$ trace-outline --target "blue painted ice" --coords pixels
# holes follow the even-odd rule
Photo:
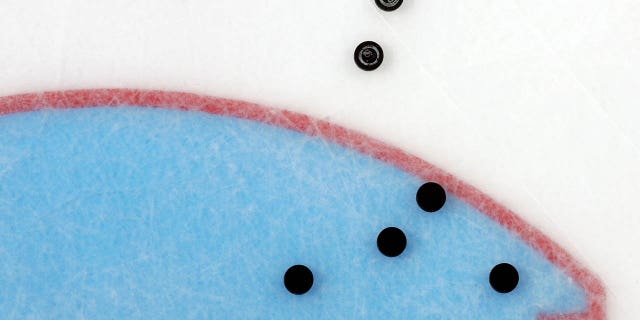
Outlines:
[[[450,195],[444,209],[432,215],[421,211],[415,201],[416,190],[424,181],[382,162],[324,140],[255,122],[194,112],[128,107],[33,112],[0,117],[0,313],[3,319],[499,319],[534,319],[537,313],[578,311],[587,308],[584,291],[535,251],[471,207]],[[487,282],[491,268],[501,262],[510,262],[520,270],[520,284],[509,294],[497,294]],[[284,288],[282,277],[288,266],[305,264],[314,272],[315,282],[309,293],[295,297]],[[407,234],[408,248],[397,258],[384,257],[375,246],[378,233],[387,226],[396,226]]]

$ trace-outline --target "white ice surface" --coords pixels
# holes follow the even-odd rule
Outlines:
[[[635,319],[640,312],[640,253],[640,213],[638,207],[640,179],[640,2],[633,0],[477,0],[473,1],[407,0],[399,12],[381,13],[370,0],[272,1],[137,0],[84,1],[78,0],[43,1],[5,0],[0,3],[0,95],[47,90],[105,87],[128,87],[186,91],[251,101],[310,114],[363,132],[414,153],[480,188],[537,226],[577,256],[604,280],[608,290],[610,319]],[[363,40],[377,40],[385,49],[386,59],[380,70],[368,74],[357,69],[351,60],[354,47]]]

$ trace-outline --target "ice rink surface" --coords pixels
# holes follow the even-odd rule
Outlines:
[[[362,132],[413,153],[471,183],[544,231],[600,276],[608,290],[609,319],[635,319],[640,312],[640,266],[637,199],[640,186],[640,103],[636,96],[640,83],[640,5],[637,1],[605,0],[477,1],[407,0],[399,11],[384,14],[369,0],[340,1],[336,0],[314,1],[105,1],[100,3],[71,0],[63,1],[3,1],[0,10],[0,94],[103,87],[118,87],[183,91],[249,101],[308,114]],[[353,49],[364,40],[375,40],[385,49],[385,62],[374,72],[361,72],[353,63]]]

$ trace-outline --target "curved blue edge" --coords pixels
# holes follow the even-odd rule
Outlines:
[[[562,313],[586,310],[586,294],[572,280],[511,233],[450,194],[443,210],[433,215],[422,212],[415,203],[415,192],[423,181],[388,164],[327,141],[256,122],[195,112],[129,107],[28,112],[0,117],[0,314],[7,319],[426,319],[534,319],[537,312]],[[489,285],[488,276],[492,266],[505,261],[519,268],[520,285],[510,294],[497,294]],[[314,272],[315,282],[310,293],[294,297],[283,287],[283,273],[294,264],[305,264]],[[406,251],[396,259],[383,256],[376,248],[377,234],[388,225],[403,229],[409,241]]]

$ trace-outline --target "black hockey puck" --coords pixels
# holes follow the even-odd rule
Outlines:
[[[404,0],[375,0],[376,5],[382,10],[387,11],[393,11],[397,9],[402,5],[403,1]]]
[[[381,46],[373,41],[366,41],[358,45],[354,53],[354,59],[357,66],[361,69],[367,71],[371,71],[377,69],[382,63],[384,58],[384,54]]]

